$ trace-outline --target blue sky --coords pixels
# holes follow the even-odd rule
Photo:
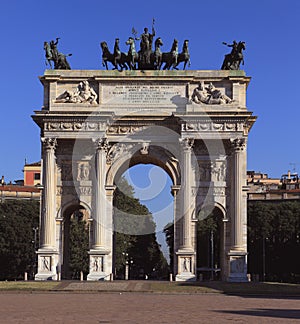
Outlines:
[[[249,136],[248,157],[248,170],[262,171],[273,177],[279,177],[296,163],[296,170],[300,170],[300,153],[298,149],[300,107],[298,102],[300,63],[299,23],[300,11],[300,2],[296,0],[254,0],[250,1],[230,0],[200,1],[202,0],[170,1],[157,0],[146,2],[132,0],[125,5],[125,1],[61,1],[53,0],[49,2],[38,0],[20,1],[1,1],[0,24],[2,48],[0,52],[1,72],[1,150],[0,173],[4,175],[7,181],[23,178],[22,170],[25,157],[29,163],[40,160],[39,130],[30,117],[34,111],[41,108],[43,96],[43,89],[37,76],[43,75],[45,68],[43,42],[60,37],[59,50],[64,53],[73,53],[69,60],[72,69],[102,69],[101,58],[100,41],[106,40],[112,50],[115,37],[120,37],[122,51],[126,51],[125,41],[131,34],[132,26],[141,34],[144,27],[151,27],[152,18],[155,17],[157,36],[161,36],[164,42],[163,51],[169,51],[174,38],[178,38],[180,48],[184,39],[190,39],[191,69],[219,69],[224,55],[229,51],[221,42],[230,42],[234,39],[246,41],[245,62],[244,69],[247,75],[252,77],[248,90],[247,107],[259,117]]]
[[[249,136],[248,153],[248,170],[254,170],[266,173],[273,177],[279,177],[289,169],[300,171],[299,133],[298,122],[300,118],[299,90],[300,60],[299,22],[300,16],[300,0],[254,0],[250,1],[232,0],[220,0],[208,1],[196,0],[174,1],[154,0],[145,2],[133,0],[125,2],[120,0],[110,1],[91,0],[87,2],[75,0],[69,1],[12,0],[1,2],[0,19],[1,41],[0,59],[1,65],[1,130],[0,143],[1,147],[0,174],[5,176],[6,181],[24,178],[22,171],[25,157],[29,163],[40,160],[40,147],[39,130],[30,117],[34,111],[41,109],[43,97],[43,88],[38,78],[45,70],[43,43],[60,36],[59,51],[74,54],[68,59],[72,69],[102,69],[100,43],[104,39],[112,50],[115,38],[119,36],[122,52],[127,50],[124,43],[131,34],[132,26],[141,34],[144,27],[150,28],[154,16],[157,35],[163,38],[164,45],[162,51],[169,51],[174,38],[178,38],[180,48],[184,39],[188,39],[192,65],[189,69],[198,70],[210,70],[219,69],[228,50],[222,43],[242,40],[246,42],[245,63],[243,68],[248,76],[252,77],[247,94],[247,107],[259,117]],[[150,175],[145,183],[138,186],[149,186]]]
[[[132,26],[141,34],[144,27],[150,27],[154,16],[157,36],[161,36],[164,42],[163,51],[169,50],[175,37],[179,40],[180,48],[184,39],[190,39],[191,69],[219,69],[222,63],[223,57],[229,50],[221,42],[230,42],[234,39],[246,41],[245,61],[244,70],[252,79],[248,88],[247,99],[248,108],[259,117],[249,136],[248,155],[248,170],[264,171],[275,178],[294,166],[289,163],[296,163],[296,170],[300,169],[300,153],[298,149],[300,107],[298,101],[300,65],[299,19],[300,15],[300,2],[296,0],[256,0],[250,1],[230,0],[200,1],[202,0],[171,1],[155,0],[147,2],[132,0],[125,5],[125,1],[61,1],[53,0],[49,2],[38,0],[20,1],[2,1],[0,14],[1,46],[0,56],[1,68],[1,149],[0,172],[8,181],[23,178],[22,170],[25,157],[29,163],[40,159],[39,130],[30,117],[34,110],[38,110],[42,107],[43,89],[38,77],[44,73],[45,68],[43,42],[60,37],[59,50],[64,53],[73,53],[69,60],[72,69],[102,69],[100,42],[106,40],[112,50],[115,37],[120,37],[121,51],[126,51],[127,47],[124,43],[131,34]]]

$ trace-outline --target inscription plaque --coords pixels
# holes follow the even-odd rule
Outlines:
[[[185,86],[169,85],[129,84],[124,85],[107,85],[103,86],[102,91],[102,97],[101,104],[114,104],[130,106],[151,105],[160,105],[169,106],[181,104],[181,105],[187,102],[187,100],[185,97]]]

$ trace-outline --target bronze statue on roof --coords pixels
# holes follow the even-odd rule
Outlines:
[[[66,55],[62,53],[58,52],[57,45],[60,38],[56,38],[56,40],[51,40],[50,43],[45,41],[44,43],[44,47],[46,60],[46,65],[51,67],[52,68],[51,60],[54,64],[54,69],[57,69],[70,70],[71,68],[66,58],[67,57],[72,55],[73,54],[68,54]]]

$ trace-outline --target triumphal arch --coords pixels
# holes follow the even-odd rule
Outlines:
[[[88,280],[108,280],[114,271],[113,232],[124,230],[116,225],[114,219],[113,195],[121,174],[135,164],[151,163],[164,169],[172,180],[171,190],[174,197],[174,273],[176,280],[196,280],[197,243],[196,226],[200,218],[213,210],[217,210],[220,217],[220,231],[221,243],[220,254],[222,279],[230,281],[247,281],[247,215],[246,158],[248,133],[256,119],[246,107],[246,90],[250,79],[242,70],[140,71],[64,70],[47,70],[40,79],[44,88],[44,101],[42,109],[34,112],[33,118],[41,130],[43,177],[43,190],[41,212],[40,247],[38,251],[38,265],[37,280],[57,279],[65,265],[64,247],[67,243],[65,225],[67,216],[78,208],[84,210],[89,226],[89,269]]]

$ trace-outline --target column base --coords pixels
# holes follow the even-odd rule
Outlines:
[[[98,249],[90,250],[89,253],[90,262],[89,263],[89,273],[87,277],[87,281],[93,281],[110,280],[111,276],[111,272],[108,266],[108,255],[110,251],[103,248],[104,249]]]
[[[35,276],[35,280],[40,281],[54,280],[58,280],[57,268],[58,260],[58,251],[54,250],[43,249],[39,249],[37,252],[38,256],[38,271],[36,275]]]
[[[247,275],[247,252],[243,251],[239,251],[233,250],[228,253],[229,261],[229,275],[227,281],[232,282],[249,282]]]

